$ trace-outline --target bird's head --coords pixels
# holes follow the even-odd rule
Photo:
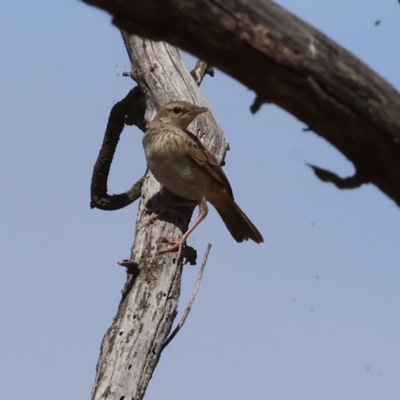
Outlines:
[[[155,117],[153,121],[159,121],[163,123],[172,125],[180,128],[185,130],[189,124],[193,121],[196,116],[202,113],[209,111],[209,109],[205,107],[196,106],[188,102],[184,101],[174,101],[166,104],[159,110]]]

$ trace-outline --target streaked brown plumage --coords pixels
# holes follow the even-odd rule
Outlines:
[[[187,130],[187,127],[198,114],[208,111],[206,107],[198,107],[188,102],[182,101],[169,102],[162,107],[149,125],[143,138],[143,144],[149,168],[156,179],[170,191],[187,199],[196,201],[199,205],[199,216],[193,224],[177,243],[159,252],[165,252],[177,250],[181,251],[188,236],[208,214],[207,200],[215,207],[234,239],[238,242],[251,239],[257,243],[263,242],[263,238],[259,231],[234,201],[232,190],[228,180],[219,163],[203,145],[197,137]]]

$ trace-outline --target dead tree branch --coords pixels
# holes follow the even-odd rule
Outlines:
[[[160,248],[159,237],[178,238],[187,228],[192,210],[186,210],[179,219],[170,213],[165,220],[158,220],[146,227],[147,216],[144,212],[144,206],[153,195],[160,190],[160,186],[148,172],[144,177],[141,189],[141,198],[134,242],[129,259],[119,263],[127,268],[127,279],[117,313],[101,344],[101,352],[96,370],[96,376],[92,392],[92,400],[100,400],[142,399],[153,372],[157,364],[177,312],[182,270],[182,264],[176,261],[176,255],[172,253],[156,256],[156,251]],[[149,122],[159,107],[171,100],[186,100],[198,105],[208,106],[195,81],[187,69],[177,49],[165,43],[156,43],[123,33],[123,37],[131,63],[131,70],[129,74],[136,82],[142,94],[145,106],[144,121]],[[225,152],[227,146],[221,130],[211,112],[197,118],[191,129],[200,134],[207,147],[221,160]],[[107,192],[106,179],[103,183],[102,195]],[[122,130],[120,117],[118,130]],[[119,115],[126,116],[126,110]],[[116,142],[112,144],[115,152]],[[113,158],[109,155],[110,164]],[[111,165],[104,167],[104,171]]]
[[[126,192],[121,194],[109,195],[107,192],[107,186],[108,178],[112,162],[120,136],[126,122],[126,118],[138,104],[143,103],[143,96],[138,87],[134,87],[124,99],[114,105],[111,110],[106,130],[101,148],[93,170],[91,185],[91,200],[90,207],[105,210],[115,210],[120,209],[130,204],[140,197],[141,189],[145,176],[141,178]],[[142,120],[144,115],[144,108],[142,114]]]
[[[208,257],[211,248],[211,244],[208,244],[205,254],[204,254],[202,262],[194,288],[188,304],[184,312],[180,321],[174,330],[166,340],[163,345],[163,349],[171,342],[180,330],[184,324],[190,312],[195,300],[200,284]]]
[[[88,3],[108,11],[113,17],[114,24],[127,31],[156,40],[163,40],[192,53],[224,71],[255,91],[258,99],[257,104],[261,102],[273,102],[303,121],[309,128],[330,142],[353,163],[358,174],[378,187],[400,206],[400,95],[390,84],[376,74],[358,59],[333,41],[272,1],[250,0],[196,0],[192,1],[180,0],[169,1],[161,0],[83,0]]]

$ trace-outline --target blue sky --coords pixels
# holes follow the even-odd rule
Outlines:
[[[304,163],[316,164],[345,176],[353,173],[353,166],[329,144],[311,132],[302,132],[303,124],[273,105],[266,105],[254,116],[248,111],[255,94],[232,79],[217,71],[215,78],[206,78],[201,88],[224,130],[230,145],[225,167],[238,203],[258,227],[266,240],[263,245],[234,242],[214,210],[188,240],[201,254],[209,241],[213,245],[196,303],[183,329],[162,355],[145,399],[272,399],[277,400],[398,399],[400,367],[400,209],[371,184],[354,191],[341,191],[316,179]],[[26,2],[5,0],[0,17],[2,59],[0,63],[0,115],[3,127],[0,142],[1,197],[0,226],[2,277],[0,281],[0,316],[2,323],[0,346],[0,385],[3,397],[13,399],[69,400],[89,397],[102,337],[115,315],[126,273],[116,262],[129,256],[137,212],[137,203],[116,213],[89,209],[90,178],[111,106],[128,92],[134,83],[121,75],[130,67],[120,35],[107,14],[76,1],[38,1],[30,8]],[[343,45],[399,89],[400,85],[400,4],[396,1],[284,1],[278,2]],[[139,130],[127,127],[120,143],[108,186],[113,194],[124,190],[144,172],[145,164]],[[180,312],[184,309],[197,273],[197,267],[185,267]],[[191,68],[195,59],[184,55]]]

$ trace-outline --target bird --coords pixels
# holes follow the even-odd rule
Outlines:
[[[186,199],[192,204],[199,204],[199,215],[193,224],[182,236],[180,240],[176,241],[165,240],[172,245],[160,250],[156,254],[178,251],[179,257],[188,237],[193,231],[205,218],[208,212],[207,200],[212,204],[220,216],[234,239],[238,242],[250,239],[257,243],[262,243],[264,240],[260,232],[235,202],[231,186],[222,168],[214,156],[206,149],[197,136],[187,130],[188,126],[198,115],[209,111],[207,107],[198,106],[186,101],[173,101],[164,105],[148,125],[143,138],[143,145],[147,162],[149,169],[157,181],[171,192]]]

